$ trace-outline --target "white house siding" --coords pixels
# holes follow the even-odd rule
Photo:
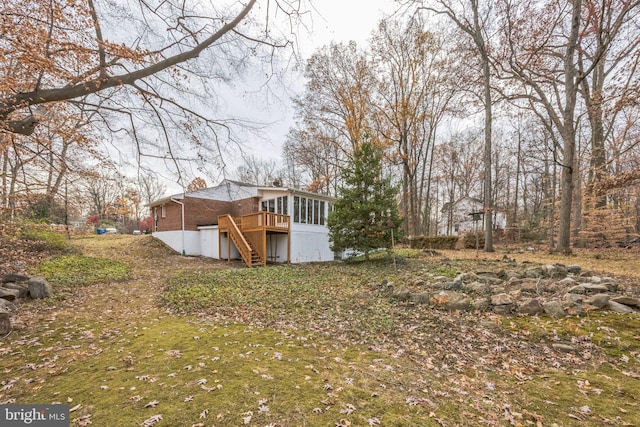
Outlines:
[[[184,250],[184,255],[195,256],[201,255],[200,236],[200,231],[191,231],[185,230],[184,232],[180,230],[176,230],[174,231],[165,231],[152,233],[153,237],[157,238],[179,253],[183,253],[183,248]],[[184,234],[184,248],[183,246],[183,232]]]
[[[218,238],[219,234],[218,226],[203,226],[198,228],[200,235],[200,241],[201,255],[207,257],[219,259],[220,258],[219,251],[219,242]]]
[[[291,237],[291,263],[330,261],[334,260],[334,254],[330,248],[327,228],[323,226],[298,224],[292,224]]]

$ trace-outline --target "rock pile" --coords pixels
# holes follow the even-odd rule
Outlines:
[[[516,314],[531,315],[545,314],[554,317],[562,317],[570,315],[583,315],[596,310],[608,310],[623,314],[636,312],[640,307],[640,298],[626,294],[616,280],[610,277],[599,277],[577,265],[566,266],[559,264],[528,267],[519,263],[516,268],[494,272],[483,271],[462,273],[452,280],[444,276],[437,276],[427,273],[407,284],[396,286],[386,281],[375,285],[380,293],[400,301],[408,301],[418,304],[426,304],[449,311],[464,310],[492,311],[497,314],[504,315]]]
[[[0,338],[10,333],[11,329],[11,324],[10,319],[17,309],[15,304],[16,300],[26,298],[37,299],[41,299],[50,297],[52,293],[51,285],[42,277],[33,277],[17,274],[4,274],[0,276]]]

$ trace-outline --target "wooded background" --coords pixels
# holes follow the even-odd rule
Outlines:
[[[117,2],[27,1],[4,0],[1,5],[0,74],[0,199],[4,216],[23,215],[60,222],[71,215],[81,222],[89,215],[125,222],[144,218],[144,203],[164,195],[164,188],[154,171],[172,169],[184,189],[216,183],[212,170],[223,171],[227,177],[268,186],[277,179],[282,184],[335,195],[342,182],[341,171],[365,137],[385,147],[385,172],[402,188],[397,196],[407,236],[435,235],[452,215],[441,209],[466,196],[481,199],[486,213],[484,227],[491,229],[493,212],[507,213],[507,228],[496,233],[499,238],[538,240],[562,252],[574,245],[595,246],[629,244],[640,232],[639,78],[640,0],[545,0],[526,2],[511,0],[442,0],[398,2],[398,13],[381,20],[367,45],[336,43],[324,46],[303,62],[293,43],[313,8],[307,1],[255,1],[204,6],[197,2],[141,2],[139,9],[130,9]],[[281,160],[263,160],[242,143],[247,131],[261,133],[260,125],[225,116],[223,86],[261,74],[267,88],[283,74],[295,72],[295,64],[304,64],[305,90],[294,97],[296,123],[284,142]],[[124,157],[157,160],[156,167],[122,171],[107,145],[122,150]],[[492,250],[491,233],[484,249]]]

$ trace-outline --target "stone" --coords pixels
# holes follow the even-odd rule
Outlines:
[[[575,304],[581,303],[585,300],[584,299],[583,295],[572,293],[568,293],[563,296],[562,300],[565,302],[570,305]]]
[[[556,351],[566,353],[570,353],[575,351],[575,349],[573,346],[566,344],[559,343],[555,343],[551,345]]]
[[[8,282],[3,285],[4,288],[16,290],[18,291],[18,298],[25,298],[29,296],[28,288],[26,285],[12,282]]]
[[[476,281],[472,281],[474,282],[466,283],[462,286],[465,290],[466,291],[471,292],[482,295],[489,293],[490,289],[489,285],[485,283],[481,283]]]
[[[15,274],[11,273],[12,274],[4,274],[0,275],[0,282],[4,283],[11,282],[25,282],[29,280],[29,276],[27,276],[19,274]]]
[[[449,278],[445,276],[437,276],[433,277],[432,281],[436,283],[447,283],[449,280]]]
[[[492,307],[492,311],[497,314],[500,315],[506,316],[511,314],[514,312],[515,306],[514,304],[504,304],[502,305],[495,305]]]
[[[541,280],[533,280],[529,279],[521,282],[520,288],[522,292],[537,295],[541,293],[546,287],[546,283]]]
[[[582,316],[586,315],[587,312],[585,308],[582,304],[575,303],[570,305],[566,307],[565,308],[566,313],[573,316]]]
[[[529,278],[542,278],[543,276],[543,271],[542,267],[537,266],[535,267],[531,267],[527,268],[524,272],[524,277]]]
[[[602,293],[598,293],[585,300],[585,302],[600,309],[601,309],[605,308],[610,299],[610,295],[608,294]]]
[[[437,307],[444,309],[448,311],[455,311],[468,310],[471,304],[468,296],[462,293],[453,291],[449,291],[443,290],[434,295],[431,299],[432,304]]]
[[[471,272],[467,272],[469,273],[462,273],[457,276],[456,275],[456,279],[460,279],[463,283],[466,282],[474,281],[478,279],[475,273]]]
[[[536,315],[541,314],[545,311],[540,301],[536,298],[530,298],[525,300],[524,300],[522,304],[518,307],[518,312],[522,314],[532,315]]]
[[[507,294],[503,293],[491,296],[491,303],[493,306],[508,305],[512,305],[514,302],[512,298]]]
[[[615,279],[608,277],[604,277],[601,282],[602,285],[606,285],[608,289],[609,292],[617,292],[618,290],[618,285]]]
[[[552,265],[547,265],[543,266],[543,274],[547,277],[557,279],[566,277],[568,273],[566,267],[560,264],[556,264]]]
[[[11,313],[12,313],[16,312],[17,308],[13,303],[5,299],[0,299],[0,310],[5,310]]]
[[[550,301],[543,304],[543,306],[544,312],[548,315],[552,317],[565,317],[566,315],[565,311],[561,305],[558,301]]]
[[[411,294],[410,290],[403,286],[399,286],[393,290],[392,297],[393,298],[399,301],[406,301],[410,300],[411,296]]]
[[[496,273],[490,272],[480,272],[476,273],[477,278],[476,280],[487,283],[491,285],[499,285],[503,283],[503,280],[498,277]]]
[[[568,290],[569,293],[578,294],[590,294],[607,292],[609,288],[605,285],[601,284],[589,283],[584,283],[575,286]]]
[[[584,294],[586,293],[586,289],[581,285],[576,285],[568,290],[568,293],[575,294]]]
[[[597,293],[606,292],[610,289],[609,288],[606,284],[598,283],[584,283],[579,286],[581,286],[585,289],[586,293],[591,294]]]
[[[0,338],[4,337],[10,333],[12,329],[10,320],[11,314],[7,311],[1,308],[0,309]]]
[[[569,277],[566,277],[564,278],[558,282],[560,285],[569,287],[570,286],[575,286],[579,283],[573,278]]]
[[[430,304],[431,294],[427,292],[421,292],[419,293],[411,294],[410,299],[413,302],[417,304]]]
[[[621,296],[619,297],[611,298],[611,301],[628,306],[638,308],[640,308],[640,299],[625,296]]]
[[[579,275],[581,271],[581,266],[577,265],[569,265],[567,268],[568,273],[571,274],[575,275]]]
[[[0,287],[0,298],[7,299],[5,300],[13,301],[17,298],[19,297],[19,291],[14,289],[9,289],[4,287]]]
[[[623,314],[629,314],[634,312],[634,310],[628,306],[617,302],[613,301],[610,300],[605,307],[607,309],[616,313]]]
[[[521,279],[522,277],[520,273],[518,271],[514,270],[507,270],[506,273],[507,278],[509,281]]]
[[[50,284],[44,278],[40,277],[31,277],[28,282],[29,293],[32,299],[42,299],[50,297],[52,294],[52,289]]]
[[[460,281],[452,281],[454,282],[449,282],[444,285],[444,289],[449,290],[460,290],[462,287],[462,282]]]
[[[479,311],[486,311],[488,310],[492,307],[488,298],[478,298],[473,300],[471,304],[473,309]]]
[[[587,278],[593,276],[593,272],[586,270],[579,273],[579,277]]]

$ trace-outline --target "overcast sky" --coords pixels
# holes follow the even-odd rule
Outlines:
[[[300,48],[305,60],[319,48],[333,41],[346,43],[352,40],[356,41],[359,46],[364,46],[381,18],[394,12],[397,6],[393,0],[312,0],[313,9],[312,25],[308,34],[302,29],[300,33]],[[294,123],[292,110],[282,110],[275,108],[268,115],[270,121],[274,122],[267,130],[264,141],[253,140],[250,145],[256,156],[264,158],[280,158],[281,148],[289,129]],[[304,82],[298,79],[297,86],[302,89]]]
[[[245,151],[260,159],[280,159],[282,147],[290,127],[294,125],[294,112],[291,106],[290,99],[304,89],[304,81],[300,69],[297,73],[292,69],[286,87],[274,85],[272,89],[276,93],[274,99],[265,100],[265,93],[260,88],[264,82],[260,76],[253,83],[250,76],[242,77],[243,83],[237,80],[236,91],[223,96],[221,111],[231,112],[241,118],[267,124],[258,135],[249,133],[240,137],[246,142]],[[319,48],[333,41],[346,43],[354,39],[360,46],[365,46],[372,32],[383,17],[394,12],[396,5],[393,0],[311,0],[312,10],[310,22],[306,22],[309,32],[301,27],[298,32],[299,50],[305,61]],[[224,152],[225,173],[218,176],[207,176],[205,180],[209,186],[215,185],[224,177],[229,175],[243,162],[237,151],[233,153]],[[183,190],[176,182],[175,168],[169,163],[154,169],[160,174],[169,194],[178,193]],[[183,170],[186,176],[202,176],[197,170]],[[188,169],[195,165],[181,164]]]

